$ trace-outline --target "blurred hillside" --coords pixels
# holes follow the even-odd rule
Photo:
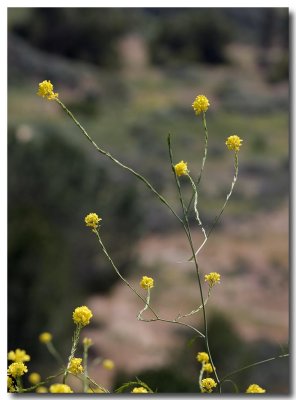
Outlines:
[[[233,161],[224,144],[226,137],[236,132],[244,140],[240,158],[239,179],[224,216],[201,256],[202,271],[220,270],[224,279],[216,298],[211,299],[210,310],[212,321],[220,326],[212,342],[217,341],[226,324],[233,335],[218,344],[237,354],[229,365],[220,364],[228,371],[249,362],[248,351],[262,349],[259,359],[280,353],[279,346],[288,342],[288,286],[289,102],[289,16],[286,8],[212,9],[10,8],[8,12],[8,63],[9,247],[9,349],[25,347],[34,358],[33,365],[45,374],[56,364],[39,365],[46,352],[35,344],[40,331],[51,330],[64,356],[68,354],[72,331],[71,312],[78,304],[91,304],[95,311],[95,324],[89,332],[96,344],[93,354],[115,359],[118,370],[108,374],[95,366],[93,371],[111,387],[120,378],[147,373],[154,382],[149,369],[158,367],[164,370],[155,385],[174,379],[171,353],[188,368],[174,391],[186,391],[188,377],[196,375],[195,366],[189,360],[192,348],[185,351],[184,360],[180,355],[188,336],[163,325],[157,327],[135,321],[139,305],[117,279],[90,232],[84,227],[83,218],[90,211],[102,216],[102,234],[107,247],[123,273],[136,283],[149,270],[158,283],[154,300],[159,310],[173,316],[180,310],[193,309],[198,294],[191,265],[175,262],[186,259],[188,252],[176,221],[142,184],[94,151],[75,126],[56,104],[36,97],[38,83],[50,78],[61,98],[98,144],[123,162],[142,173],[178,209],[179,205],[169,164],[166,141],[168,133],[172,134],[175,160],[187,160],[193,176],[197,178],[203,153],[203,129],[201,120],[194,115],[191,105],[197,94],[204,93],[212,104],[207,114],[209,133],[209,152],[200,192],[200,214],[208,229],[228,193],[233,173]],[[283,393],[288,390],[287,375],[276,363],[267,367],[263,383],[269,387],[269,393]],[[190,186],[183,181],[185,196],[190,197]],[[252,376],[247,375],[239,381],[243,387]],[[135,361],[126,361],[132,346]],[[147,345],[155,355],[149,359]],[[230,345],[230,337],[240,350]],[[202,237],[196,233],[196,244]]]

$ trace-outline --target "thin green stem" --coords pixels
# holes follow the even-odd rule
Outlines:
[[[202,337],[204,337],[204,335],[195,328],[188,324],[183,323],[175,320],[167,320],[159,317],[150,305],[148,301],[143,298],[130,284],[121,274],[118,269],[115,265],[107,250],[104,245],[102,241],[98,230],[94,228],[93,232],[95,233],[98,238],[100,244],[107,258],[113,267],[118,276],[122,279],[129,288],[140,298],[151,311],[154,314],[155,318],[153,319],[145,320],[141,318],[140,320],[144,322],[147,322],[160,321],[178,324],[184,326],[186,326],[192,329]]]
[[[56,97],[56,101],[68,115],[74,122],[82,132],[87,139],[89,140],[96,150],[110,159],[115,163],[124,169],[128,170],[131,173],[143,182],[149,189],[151,191],[159,198],[161,202],[165,204],[177,219],[181,222],[183,221],[180,218],[162,195],[160,195],[156,189],[149,183],[147,179],[137,172],[131,168],[125,165],[116,159],[108,152],[100,148],[93,140],[87,132],[66,106]]]
[[[224,376],[221,380],[221,382],[225,381],[228,378],[238,373],[255,366],[268,362],[281,358],[287,357],[290,355],[288,354],[289,353],[285,354],[274,357],[257,362],[253,363],[238,369]]]
[[[188,220],[187,211],[183,198],[181,190],[180,182],[178,177],[176,173],[173,161],[172,151],[170,134],[169,133],[167,140],[168,144],[170,161],[171,165],[171,169],[172,169],[176,184],[178,190],[179,200],[180,201],[183,213],[184,220],[180,220],[182,221],[182,225],[184,229],[187,236],[188,238],[188,230],[187,232]]]
[[[208,238],[222,215],[230,197],[231,196],[236,182],[238,177],[238,153],[236,150],[234,157],[234,166],[235,172],[231,186],[230,190],[226,197],[226,199],[219,214],[216,217],[208,233]]]
[[[180,202],[182,207],[184,220],[183,225],[185,232],[189,242],[193,257],[197,275],[199,288],[201,299],[203,314],[204,323],[205,331],[205,341],[207,350],[212,367],[219,387],[219,391],[221,392],[221,387],[220,383],[211,355],[208,338],[208,333],[207,320],[204,300],[201,282],[199,271],[199,265],[198,265],[193,244],[188,217],[187,210],[184,204],[179,180],[174,167],[172,149],[171,144],[170,135],[168,135],[168,139],[169,155],[171,166],[175,179],[179,195]]]
[[[143,301],[155,316],[156,318],[158,317],[154,310],[151,307],[143,297],[138,293],[136,289],[134,289],[128,281],[123,277],[118,269],[114,263],[107,250],[102,241],[98,230],[97,229],[93,229],[93,231],[96,235],[99,241],[101,247],[104,253],[111,264],[113,268],[117,274],[133,292]]]
[[[203,120],[203,124],[205,132],[204,141],[205,141],[204,148],[204,154],[202,162],[202,164],[199,175],[196,185],[197,186],[199,185],[201,180],[207,156],[208,146],[208,132],[207,128],[205,112],[203,112],[202,118]]]
[[[199,312],[203,307],[201,304],[198,308],[188,313],[183,315],[179,315],[176,319],[178,320],[182,318],[184,318],[190,316]],[[209,287],[208,293],[207,297],[204,302],[204,305],[205,307],[210,297],[211,289],[211,287]]]
[[[61,372],[55,375],[47,377],[44,381],[40,382],[37,384],[31,387],[24,389],[23,388],[23,392],[30,392],[36,389],[40,386],[42,386],[49,382],[49,381],[58,377],[63,374],[64,374],[64,371]]]
[[[88,351],[89,345],[85,344],[84,343],[83,360],[83,374],[84,372],[83,379],[83,389],[84,393],[87,393],[89,387],[88,382],[87,375],[88,377]]]
[[[235,390],[236,393],[239,393],[239,390],[237,385],[232,380],[228,379],[227,380],[221,381],[221,387],[223,383],[230,382],[233,386]]]
[[[206,120],[205,112],[203,112],[203,116],[202,117],[205,134],[204,137],[204,154],[200,171],[197,181],[196,186],[197,187],[199,186],[204,168],[207,156],[208,146],[208,131],[207,127]],[[190,207],[194,198],[194,193],[193,193],[188,205],[187,209],[190,210]]]
[[[101,390],[102,390],[102,392],[106,393],[110,393],[107,389],[102,386],[98,384],[92,379],[90,377],[86,375],[86,379],[91,383]],[[69,371],[69,375],[73,376],[74,377],[83,382],[84,382],[84,376],[83,378],[80,376],[76,374],[74,374],[70,372]]]
[[[47,348],[51,355],[55,358],[58,363],[64,367],[65,367],[64,361],[63,361],[61,356],[56,349],[51,341],[46,343]]]
[[[126,390],[130,388],[132,386],[140,385],[147,389],[148,393],[154,393],[152,389],[144,382],[140,380],[136,377],[137,381],[132,381],[125,383],[115,390],[115,393],[122,393]]]
[[[204,362],[202,362],[202,365],[199,376],[199,384],[200,390],[202,393],[202,381],[204,370],[203,365],[204,367]]]
[[[16,377],[17,389],[18,393],[20,393],[24,392],[23,387],[22,380],[21,376],[16,376]]]
[[[194,205],[195,217],[203,233],[205,239],[203,240],[206,241],[207,239],[207,235],[200,218],[197,206],[198,202],[198,195],[197,188],[192,178],[189,174],[187,175],[191,183],[193,189],[194,195]]]
[[[181,322],[176,319],[174,320],[168,320],[163,318],[157,317],[158,318],[150,319],[141,319],[141,321],[146,322],[154,322],[158,321],[170,323],[179,325],[184,326],[185,326],[191,329],[196,333],[202,338],[205,338],[204,334],[203,334],[198,330],[194,327],[192,325]]]
[[[146,303],[144,307],[139,313],[137,318],[138,320],[142,320],[142,315],[144,311],[146,311],[149,306],[150,302],[150,289],[148,286],[147,292]]]
[[[233,179],[230,190],[226,197],[226,199],[221,209],[220,213],[216,216],[214,221],[212,225],[207,234],[207,236],[201,245],[194,254],[197,256],[209,238],[213,230],[217,224],[222,215],[230,197],[231,196],[236,182],[238,177],[238,152],[235,152],[234,161],[234,167],[235,171]],[[190,257],[188,261],[193,261],[193,257],[194,256]]]
[[[82,328],[83,327],[79,324],[78,324],[75,329],[72,342],[72,346],[70,354],[68,361],[67,367],[64,373],[63,380],[63,384],[65,384],[67,376],[69,373],[68,369],[70,365],[71,361],[75,355],[79,342],[80,333]]]
[[[105,393],[110,393],[107,389],[102,386],[98,384],[92,379],[88,376],[87,377],[87,378],[89,381],[91,383],[96,386],[96,387],[100,389]]]
[[[202,307],[204,323],[205,333],[205,340],[206,346],[210,361],[211,364],[219,387],[219,391],[221,392],[221,388],[220,381],[213,362],[209,345],[208,334],[207,318],[206,316],[205,303],[204,301],[202,288],[200,276],[199,272],[199,268],[195,254],[192,240],[191,235],[190,228],[189,231],[189,241],[192,253],[193,253],[195,268],[196,266],[196,271],[198,279],[198,283],[201,296]]]

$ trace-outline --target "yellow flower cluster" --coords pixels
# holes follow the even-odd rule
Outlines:
[[[266,390],[260,387],[260,386],[256,384],[252,384],[247,388],[246,393],[265,393],[266,391]]]
[[[204,371],[210,373],[214,372],[213,371],[213,368],[211,364],[209,363],[204,363],[203,368],[202,366],[203,370]]]
[[[85,218],[85,222],[87,227],[92,227],[90,228],[96,229],[99,225],[99,223],[102,219],[95,213],[89,213]]]
[[[40,96],[49,100],[54,100],[58,98],[58,93],[54,93],[53,90],[53,86],[51,82],[51,81],[44,80],[43,82],[39,83],[39,89],[37,93]]]
[[[45,344],[51,341],[52,339],[52,334],[48,332],[44,332],[39,335],[39,340],[40,342]]]
[[[50,391],[50,393],[73,393],[72,389],[67,385],[65,384],[52,384],[49,389]]]
[[[220,277],[221,277],[219,273],[215,272],[212,272],[207,275],[205,275],[205,282],[209,282],[208,283],[211,289],[215,284],[220,283]]]
[[[233,135],[228,137],[225,143],[229,150],[235,150],[237,153],[240,149],[240,145],[241,146],[243,141],[240,137],[236,135]]]
[[[209,357],[207,353],[205,352],[198,352],[197,356],[196,357],[197,361],[202,363],[205,362],[203,363],[208,363],[209,361]]]
[[[14,351],[10,351],[8,354],[8,360],[16,362],[26,362],[30,361],[30,357],[26,352],[25,350],[17,349]]]
[[[105,359],[104,361],[103,359],[102,365],[105,369],[110,370],[112,370],[113,369],[115,365],[113,361],[109,359]]]
[[[26,365],[22,362],[15,362],[11,364],[10,364],[7,371],[7,375],[10,375],[15,378],[23,375],[28,372],[28,369]]]
[[[133,389],[131,393],[148,393],[148,391],[143,387],[137,387],[133,388]]]
[[[72,358],[68,367],[68,371],[72,373],[73,374],[78,374],[83,372],[83,366],[81,365],[82,361],[82,358],[74,358],[76,357]]]
[[[174,166],[175,171],[177,176],[188,175],[189,170],[188,170],[187,166],[187,162],[185,162],[182,160]]]
[[[204,378],[206,379],[202,379],[201,384],[202,392],[211,393],[213,390],[217,385],[217,383],[213,380],[215,379],[209,378]]]
[[[141,282],[140,280],[140,285],[143,289],[147,290],[153,288],[154,286],[154,282],[153,278],[145,276],[143,276]]]
[[[82,306],[76,308],[73,313],[73,319],[74,323],[78,325],[85,326],[89,324],[91,319],[93,315],[91,311],[88,307],[84,306]]]
[[[202,95],[198,95],[195,99],[192,105],[193,108],[196,114],[197,115],[198,115],[202,112],[206,112],[208,109],[210,105],[209,101],[206,96]]]
[[[9,376],[7,376],[7,388],[10,393],[12,393],[16,391],[16,389],[14,385],[13,379]]]
[[[28,376],[28,380],[31,384],[35,385],[39,383],[41,381],[41,377],[39,373],[34,372],[32,373]]]

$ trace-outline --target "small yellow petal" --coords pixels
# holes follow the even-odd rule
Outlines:
[[[85,223],[87,227],[92,227],[90,228],[96,229],[98,227],[99,223],[102,219],[95,213],[89,213],[85,218]]]
[[[52,339],[52,334],[48,332],[44,332],[39,335],[39,340],[40,342],[45,344],[51,341]]]
[[[210,105],[209,101],[206,96],[202,95],[198,95],[194,101],[192,105],[193,108],[196,114],[197,115],[198,115],[202,112],[206,112],[208,109]]]
[[[153,278],[145,276],[143,276],[141,282],[140,280],[140,285],[143,289],[147,290],[148,288],[150,289],[154,287],[154,282]]]
[[[54,93],[52,84],[50,81],[44,80],[43,82],[39,83],[39,88],[37,94],[38,95],[49,100],[54,100],[58,98],[58,93]]]
[[[236,152],[240,150],[240,146],[241,146],[243,141],[240,137],[236,135],[231,135],[233,136],[229,136],[225,143],[229,150],[235,150]]]
[[[219,273],[215,272],[212,272],[207,275],[205,275],[205,281],[208,282],[209,286],[212,287],[216,284],[219,283],[220,283],[220,279],[221,275]]]
[[[113,361],[109,359],[104,359],[106,360],[103,360],[102,364],[104,368],[108,370],[112,370],[113,369],[115,365]]]
[[[260,387],[260,386],[256,384],[252,384],[247,388],[246,393],[265,393],[266,391],[266,390]]]
[[[73,313],[73,319],[74,323],[78,325],[85,326],[89,324],[91,319],[93,315],[91,311],[88,307],[84,306],[82,306],[76,308]]]
[[[189,171],[187,167],[187,162],[185,162],[182,160],[174,166],[175,171],[177,176],[187,175]]]

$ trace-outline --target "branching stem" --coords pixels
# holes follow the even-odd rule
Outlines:
[[[184,221],[183,223],[183,227],[189,242],[190,247],[196,270],[196,271],[201,299],[203,314],[205,333],[204,337],[207,350],[212,367],[219,387],[219,391],[221,392],[221,387],[220,383],[211,355],[208,338],[208,333],[207,320],[205,306],[200,276],[199,270],[199,266],[196,258],[195,251],[191,235],[190,227],[188,219],[188,213],[184,203],[179,180],[174,167],[172,149],[171,144],[170,135],[168,135],[168,142],[169,154],[171,166],[175,179],[176,185],[178,190],[179,198],[183,212]]]
[[[116,159],[108,152],[100,148],[93,140],[84,128],[74,116],[70,110],[57,98],[55,99],[57,102],[74,122],[82,132],[87,139],[89,140],[96,150],[110,159],[116,164],[123,168],[123,169],[127,170],[143,182],[149,189],[151,191],[158,197],[161,202],[165,204],[177,219],[182,223],[182,221],[164,197],[158,193],[158,191],[149,183],[147,179],[137,172],[131,168],[125,165]]]

